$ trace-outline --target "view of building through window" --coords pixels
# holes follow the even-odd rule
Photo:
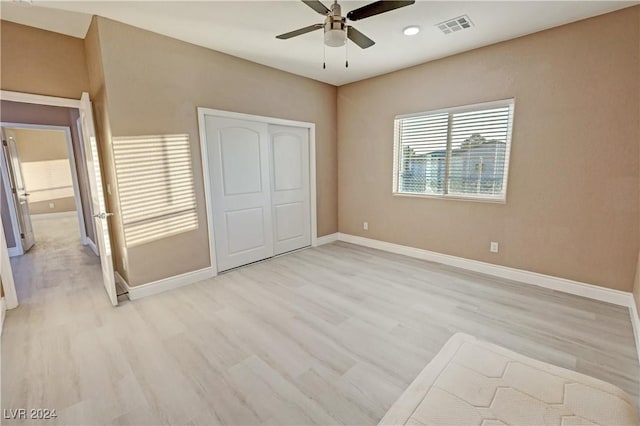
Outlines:
[[[395,192],[401,193],[495,199],[505,199],[506,182],[513,110],[512,100],[496,104],[457,108],[443,112],[429,113],[396,119],[396,153],[398,160]]]

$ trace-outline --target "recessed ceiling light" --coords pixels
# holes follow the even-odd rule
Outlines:
[[[416,26],[409,26],[405,28],[404,27],[403,34],[409,36],[415,35],[420,32],[420,27]]]

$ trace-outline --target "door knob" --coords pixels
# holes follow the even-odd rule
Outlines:
[[[94,214],[93,217],[102,219],[106,219],[107,217],[115,215],[113,214],[115,213],[105,212],[100,212],[102,213]]]

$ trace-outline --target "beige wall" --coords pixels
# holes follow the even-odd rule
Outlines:
[[[36,28],[22,25],[2,20],[0,24],[0,89],[11,91],[79,99],[83,91],[88,91],[89,83],[83,40]],[[89,204],[89,189],[85,167],[80,155],[80,139],[75,129],[75,121],[78,115],[77,110],[72,109],[2,101],[0,108],[3,122],[58,125],[62,125],[71,127],[75,158],[79,176],[79,184],[86,231],[89,238],[94,241],[93,221]]]
[[[636,272],[633,290],[633,295],[636,303],[637,311],[640,320],[640,251],[638,254],[638,260],[636,268]],[[637,44],[638,55],[640,56],[640,43]],[[638,24],[640,27],[640,14],[639,12],[638,20]],[[638,89],[638,96],[640,99],[640,86]],[[639,110],[638,119],[640,122],[640,112]],[[638,138],[638,142],[640,145],[640,135]],[[640,198],[640,193],[638,195]]]
[[[335,127],[336,87],[314,81],[102,18],[97,18],[97,32],[93,28],[86,40],[87,54],[91,58],[93,51],[101,51],[104,90],[111,132],[115,136],[132,136],[150,134],[189,133],[191,141],[199,219],[198,230],[126,250],[117,248],[128,257],[128,280],[132,286],[209,266],[209,251],[196,107],[205,107],[316,123],[317,169],[318,236],[337,232],[337,165]],[[99,84],[93,82],[94,76],[100,74],[97,57],[89,66],[92,92],[97,93]],[[107,170],[108,181],[115,182],[112,172]],[[105,158],[104,165],[110,170],[110,158]],[[118,237],[116,244],[122,245],[122,239]],[[121,264],[117,269],[122,273]]]
[[[69,159],[65,135],[63,131],[51,130],[10,128],[16,137],[18,154],[21,162],[31,162],[52,160]]]
[[[76,210],[75,198],[71,197],[67,197],[63,198],[57,198],[49,199],[45,201],[35,202],[29,202],[30,214],[33,215],[56,213],[75,212]],[[49,203],[53,203],[55,207],[51,208]]]
[[[44,95],[79,99],[83,91],[88,91],[88,77],[83,40],[36,28],[22,25],[2,20],[0,24],[0,88],[5,90]],[[85,227],[89,238],[94,241],[93,226],[89,204],[88,185],[85,168],[80,156],[80,140],[75,129],[75,119],[79,113],[72,109],[2,101],[0,108],[1,120],[5,122],[69,126],[71,130],[79,177],[79,184],[85,219]],[[3,208],[2,217],[6,229],[5,215],[9,212]],[[13,233],[6,233],[8,242],[13,239]],[[6,206],[6,198],[1,202]],[[34,211],[39,211],[37,204]]]
[[[636,267],[636,272],[634,282],[633,291],[633,295],[636,303],[637,311],[640,318],[640,255],[639,253],[638,260]]]
[[[632,289],[639,245],[639,230],[640,50],[640,6],[638,6],[341,87],[338,91],[339,228],[342,232],[628,291]],[[515,98],[513,142],[506,204],[500,204],[392,196],[393,120],[396,115],[507,98]],[[499,254],[489,253],[490,240],[500,242]],[[369,221],[369,232],[362,231],[362,221]]]
[[[99,151],[102,176],[104,182],[111,191],[105,191],[105,200],[108,211],[114,213],[109,222],[111,244],[113,255],[114,267],[128,283],[132,283],[128,269],[127,252],[124,246],[124,238],[117,194],[117,184],[114,171],[111,145],[111,128],[104,71],[100,26],[101,19],[94,17],[85,39],[85,46],[89,79],[89,93],[92,101],[94,122]]]
[[[110,137],[165,133],[189,133],[192,141],[199,209],[199,230],[127,250],[123,247],[122,229],[117,215],[112,221],[115,267],[133,286],[209,266],[196,110],[198,106],[313,122],[317,124],[318,236],[339,231],[625,290],[632,289],[639,245],[640,150],[639,145],[640,7],[635,7],[345,86],[334,87],[102,18],[95,18],[84,44],[76,39],[2,21],[2,89],[78,98],[81,91],[90,88],[105,174],[113,194],[108,197],[109,208],[118,214],[116,182],[110,155]],[[507,205],[390,196],[394,115],[509,97],[517,98]],[[77,65],[86,53],[86,75],[79,65],[63,70],[52,64],[48,51],[61,46]],[[500,254],[489,254],[489,241],[500,241]],[[370,231],[361,231],[364,220],[369,221]]]
[[[2,56],[0,63],[0,88],[6,90],[79,99],[82,92],[88,89],[88,81],[83,43],[80,39],[22,25],[6,21],[0,21],[0,48]]]

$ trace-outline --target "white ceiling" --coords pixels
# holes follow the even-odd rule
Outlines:
[[[2,19],[83,38],[89,26],[91,15],[99,15],[296,74],[335,85],[341,85],[516,37],[634,5],[639,1],[432,1],[417,1],[414,5],[352,23],[358,29],[377,42],[373,47],[363,50],[349,42],[349,68],[345,68],[345,48],[326,48],[327,69],[322,69],[323,55],[323,34],[320,30],[287,40],[278,40],[274,36],[302,27],[322,22],[323,17],[299,1],[42,1],[34,0],[32,5],[3,1],[0,10]],[[464,14],[468,15],[475,27],[446,36],[433,25]],[[344,13],[370,2],[347,0],[340,2]],[[403,36],[402,29],[409,25],[419,25],[423,30],[414,37]],[[330,0],[323,0],[328,7]]]

